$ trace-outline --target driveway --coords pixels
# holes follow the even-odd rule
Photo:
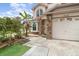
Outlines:
[[[49,40],[43,37],[36,35],[37,36],[33,36],[32,35],[28,38],[31,40],[23,45],[27,45],[31,47],[32,47],[29,51],[24,54],[23,56],[79,56],[79,42],[72,41],[58,40],[55,39]]]

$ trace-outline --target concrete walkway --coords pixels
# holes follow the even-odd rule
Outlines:
[[[31,36],[29,37],[30,41],[23,45],[27,45],[31,47],[32,47],[29,51],[24,54],[23,56],[79,56],[79,42],[70,41],[60,40],[53,39],[51,40],[47,40],[47,39],[37,35],[33,36]]]

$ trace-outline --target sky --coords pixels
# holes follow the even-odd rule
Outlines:
[[[19,13],[25,11],[29,14],[32,15],[32,7],[36,4],[32,3],[0,3],[0,16],[16,16],[14,17],[19,16]]]

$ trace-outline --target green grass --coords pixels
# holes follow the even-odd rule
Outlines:
[[[22,44],[16,44],[11,46],[10,46],[0,49],[0,56],[20,56],[24,54],[24,53],[30,49],[30,47],[21,45]]]

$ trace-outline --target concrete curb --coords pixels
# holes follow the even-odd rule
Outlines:
[[[39,46],[33,46],[30,50],[26,52],[23,56],[47,56],[48,54],[48,48]]]
[[[29,56],[34,50],[37,46],[33,46],[30,50],[23,54],[25,55],[22,56]]]

